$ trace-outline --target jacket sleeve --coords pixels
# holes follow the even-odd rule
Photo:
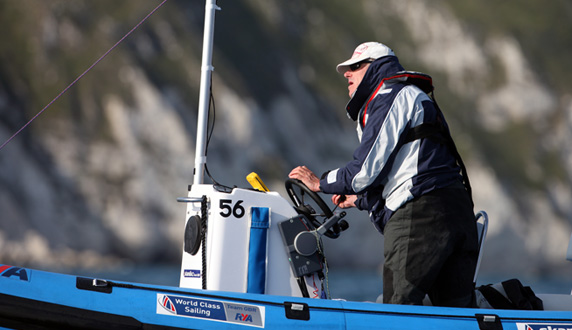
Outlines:
[[[401,136],[408,129],[410,120],[417,108],[415,100],[401,92],[408,88],[403,88],[394,95],[378,95],[371,101],[366,109],[368,116],[360,144],[354,153],[353,160],[343,167],[330,171],[320,182],[320,188],[324,193],[337,194],[358,194],[383,184],[383,179],[387,176],[400,143]]]
[[[356,208],[360,210],[366,210],[371,211],[374,206],[384,205],[385,205],[385,201],[382,196],[383,192],[383,186],[378,186],[373,189],[368,189],[368,191],[362,194],[357,194],[358,198],[355,202]]]

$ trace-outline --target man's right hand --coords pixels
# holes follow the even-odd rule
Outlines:
[[[333,195],[331,199],[334,204],[343,209],[347,208],[356,207],[355,202],[357,199],[357,195],[339,195],[335,194],[337,195]]]

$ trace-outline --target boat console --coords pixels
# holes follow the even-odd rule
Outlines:
[[[321,241],[322,237],[336,238],[348,226],[344,219],[345,212],[333,213],[322,199],[299,181],[290,179],[286,183],[286,189],[295,207],[277,193],[255,189],[231,188],[208,184],[192,185],[186,198],[178,199],[187,204],[182,262],[179,287],[201,289],[318,298],[327,298],[327,292],[323,285],[325,262],[325,257]]]

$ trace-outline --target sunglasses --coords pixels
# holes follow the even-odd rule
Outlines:
[[[370,60],[366,60],[353,64],[349,65],[349,70],[351,71],[355,71],[359,69],[365,64],[371,63],[374,61]]]

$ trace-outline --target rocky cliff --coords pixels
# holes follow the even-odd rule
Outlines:
[[[572,47],[570,37],[572,7],[566,0],[540,4],[535,1],[452,1],[394,0],[324,1],[231,0],[217,3],[223,9],[216,14],[213,89],[216,118],[208,155],[208,167],[216,180],[227,185],[248,186],[244,176],[256,170],[273,190],[283,191],[283,181],[292,167],[305,164],[319,173],[345,164],[357,143],[353,122],[346,118],[347,91],[344,79],[335,72],[335,65],[349,56],[357,44],[374,39],[392,46],[406,68],[433,75],[437,98],[445,112],[473,183],[476,208],[486,210],[492,218],[481,271],[542,275],[571,270],[564,258],[572,222],[572,146],[572,106],[569,58]],[[203,1],[170,0],[0,152],[0,262],[48,267],[113,265],[129,259],[138,262],[178,262],[185,206],[176,203],[176,197],[184,196],[192,179],[204,8]],[[37,113],[160,2],[156,1],[25,0],[0,3],[0,138],[2,143]],[[328,243],[330,264],[337,267],[376,267],[381,263],[382,239],[372,228],[365,213],[351,212],[350,229],[340,240]]]

